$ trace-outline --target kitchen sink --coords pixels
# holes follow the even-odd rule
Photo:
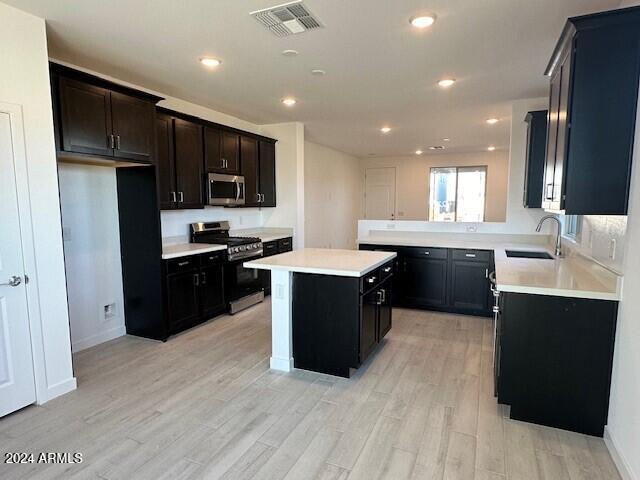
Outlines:
[[[506,250],[506,256],[512,258],[519,258],[542,259],[553,259],[555,258],[548,253],[543,251],[534,251],[512,250]]]

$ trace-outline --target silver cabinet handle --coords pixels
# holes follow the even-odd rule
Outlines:
[[[236,181],[236,201],[240,201],[239,200],[241,196],[241,185],[239,181]]]
[[[195,286],[199,286],[200,284],[200,278],[199,274],[195,273],[193,276]]]
[[[180,262],[179,261],[178,266],[185,266],[189,264],[191,262],[187,261],[182,261],[184,262]]]
[[[489,274],[488,269],[487,267],[485,270],[485,278],[488,278]]]
[[[109,148],[111,149],[115,149],[115,138],[113,134],[110,134],[109,137]]]
[[[424,254],[426,255],[430,255],[430,252],[429,251],[425,251]]]
[[[19,276],[17,276],[13,275],[7,282],[1,283],[0,282],[0,286],[8,286],[15,287],[20,285],[23,279]]]
[[[171,201],[175,203],[176,201],[177,203],[177,198],[176,193],[177,192],[174,191],[170,192],[171,196]]]
[[[546,185],[545,198],[547,200],[553,200],[553,183],[550,183]]]
[[[120,135],[117,135],[116,138],[116,146],[115,148],[119,150],[121,148],[121,144]]]
[[[259,193],[256,193],[257,201],[259,204],[261,201],[261,197]]]
[[[476,254],[468,253],[466,253],[465,256],[471,258],[476,258]]]
[[[179,203],[184,203],[184,194],[181,190],[179,193],[178,191],[179,197]]]
[[[387,273],[389,273],[391,271],[391,267],[386,267],[385,269],[384,267],[384,272]]]
[[[385,289],[381,289],[380,291],[382,295],[381,303],[382,302],[383,304],[386,300],[386,291]]]
[[[374,283],[376,279],[376,277],[374,276],[367,279],[368,284],[369,283]]]

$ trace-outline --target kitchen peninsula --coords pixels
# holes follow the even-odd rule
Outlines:
[[[362,251],[308,248],[247,262],[244,267],[271,270],[272,310],[272,354],[269,365],[275,370],[290,371],[295,367],[349,378],[351,368],[358,368],[374,350],[390,329],[392,321],[391,306],[391,284],[393,273],[392,261],[397,255],[391,252]]]

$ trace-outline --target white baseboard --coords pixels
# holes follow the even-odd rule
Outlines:
[[[126,333],[126,326],[121,325],[80,340],[72,341],[72,351],[75,353],[94,346],[125,335]]]
[[[291,372],[294,367],[294,362],[293,358],[288,359],[275,357],[272,356],[270,359],[270,368],[275,370],[287,372]]]
[[[617,468],[623,480],[640,480],[637,476],[635,476],[629,464],[624,457],[619,449],[615,440],[611,435],[611,433],[607,426],[605,426],[604,437],[604,441]]]
[[[37,399],[36,404],[41,405],[59,396],[63,395],[72,391],[77,388],[77,382],[75,377],[65,380],[47,388],[42,397]]]

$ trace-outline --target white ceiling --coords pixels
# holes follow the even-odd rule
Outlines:
[[[258,123],[305,122],[307,139],[356,155],[403,155],[442,142],[443,137],[451,137],[447,152],[484,150],[491,143],[502,149],[508,148],[510,103],[514,99],[546,96],[547,82],[542,73],[567,17],[617,7],[621,0],[308,0],[304,1],[327,28],[284,38],[275,37],[249,15],[250,11],[276,5],[284,0],[165,0],[143,1],[119,0],[0,0],[47,19],[50,56]],[[417,31],[408,24],[410,16],[423,11],[437,13],[437,23],[425,31]],[[203,55],[218,56],[224,63],[215,71],[206,70],[196,61]],[[445,91],[435,84],[440,78],[453,76],[459,81],[451,88]],[[296,96],[298,104],[289,110],[279,102],[286,95]],[[283,49],[298,49],[299,56],[291,58],[280,55]],[[496,126],[487,126],[484,121],[488,116],[502,119]],[[311,76],[310,70],[317,68],[327,70],[324,77]],[[387,124],[394,129],[387,135],[380,134],[379,128]]]

